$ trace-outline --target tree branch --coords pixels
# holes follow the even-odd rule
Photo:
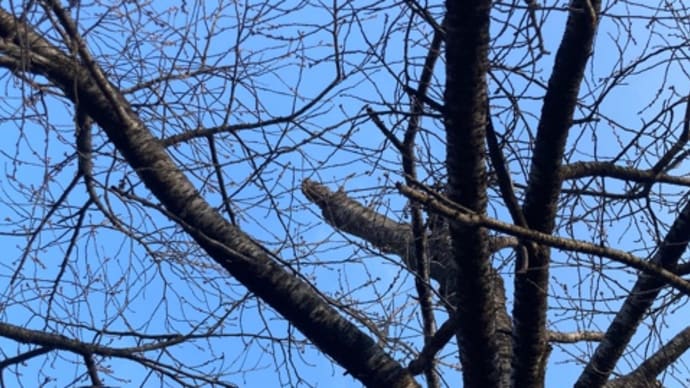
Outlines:
[[[606,388],[649,387],[659,388],[656,377],[660,374],[681,356],[690,346],[690,327],[686,327],[652,355],[645,360],[639,367],[627,375],[613,380],[606,384]]]
[[[491,0],[462,1],[447,1],[445,22],[446,64],[443,119],[446,138],[446,166],[448,174],[447,194],[453,201],[482,214],[487,210],[487,177],[485,155],[485,135],[487,112],[487,82],[486,77],[489,67],[488,57],[490,36],[489,32]],[[464,385],[468,387],[508,386],[510,365],[501,355],[497,338],[497,314],[500,308],[496,304],[495,293],[488,248],[488,235],[486,230],[456,223],[449,226],[453,256],[458,268],[456,283],[457,310],[460,315],[473,318],[460,320],[457,337],[463,371]]]
[[[421,205],[417,203],[410,203],[411,215],[411,223],[417,272],[415,279],[415,285],[419,300],[423,326],[424,340],[425,346],[432,339],[436,326],[433,309],[432,296],[432,291],[430,283],[430,259],[429,255],[427,233],[424,223]],[[428,51],[416,93],[410,96],[412,105],[410,118],[405,132],[401,150],[403,171],[407,181],[417,181],[417,172],[415,146],[415,141],[420,128],[424,105],[421,100],[427,93],[433,73],[434,68],[440,54],[440,49],[442,41],[442,35],[441,31],[435,31],[431,46]],[[436,362],[432,359],[425,363],[425,375],[428,388],[440,388],[440,380],[435,367]]]
[[[657,173],[652,170],[640,170],[628,167],[619,166],[609,162],[577,162],[563,166],[561,170],[562,178],[566,180],[578,179],[588,177],[607,177],[648,184],[653,183],[667,183],[681,186],[690,187],[690,178],[679,176],[673,176],[663,173]]]
[[[412,230],[408,224],[398,223],[350,198],[342,191],[333,192],[325,186],[311,180],[303,180],[302,190],[306,197],[321,209],[323,218],[337,229],[363,239],[382,251],[399,256],[409,271],[416,273],[416,263],[415,252],[412,246]],[[441,294],[445,299],[450,315],[456,314],[454,308],[456,295],[454,283],[457,278],[457,267],[452,258],[451,248],[446,228],[440,235],[429,235],[430,265],[430,277],[440,283]],[[496,337],[501,357],[508,361],[511,354],[511,322],[506,309],[505,288],[501,277],[492,266],[490,267],[490,277],[494,291],[494,303],[497,307],[495,322],[497,328]],[[499,236],[490,236],[488,244],[491,253],[503,248],[516,246],[517,240],[511,237]],[[445,344],[444,340],[432,339],[431,349],[439,343]],[[432,350],[424,351],[420,358],[435,354]],[[435,337],[447,335],[447,332],[437,333]],[[411,369],[416,372],[420,364],[418,363]],[[455,326],[452,334],[457,334]],[[464,316],[467,320],[473,318]]]
[[[612,371],[642,320],[663,287],[666,278],[659,276],[654,276],[649,273],[642,273],[624,303],[606,332],[606,340],[601,342],[577,382],[577,387],[590,387],[603,385]],[[665,271],[674,270],[681,255],[686,251],[690,237],[690,202],[682,210],[658,248],[650,264]]]
[[[0,9],[0,66],[17,65],[8,67],[15,73],[29,72],[44,76],[62,90],[70,100],[79,101],[85,113],[94,119],[148,188],[169,211],[184,220],[186,230],[210,256],[250,290],[263,299],[293,324],[318,347],[330,356],[356,378],[370,386],[412,387],[418,384],[368,336],[344,318],[307,284],[281,267],[265,250],[239,229],[228,222],[205,200],[167,154],[161,142],[154,137],[117,89],[105,79],[97,64],[91,61],[85,46],[80,47],[81,64],[66,55],[9,13]],[[226,249],[220,249],[208,240],[219,241]]]
[[[529,229],[523,228],[484,216],[476,214],[461,206],[453,203],[446,199],[434,197],[425,193],[420,192],[401,184],[396,185],[401,193],[408,197],[423,203],[433,210],[453,221],[464,224],[477,227],[483,227],[512,235],[521,239],[530,240],[543,245],[558,248],[563,250],[580,252],[608,258],[642,271],[648,278],[652,278],[659,284],[657,288],[661,287],[665,281],[685,294],[690,296],[690,283],[663,266],[656,263],[654,259],[649,262],[623,251],[573,239],[569,239]],[[681,242],[675,245],[683,245]]]
[[[570,10],[563,38],[557,52],[554,66],[545,97],[537,131],[523,210],[529,229],[549,234],[553,231],[562,181],[560,170],[580,86],[591,50],[597,25],[601,0],[575,0],[570,3]],[[527,263],[527,270],[515,277],[515,299],[513,315],[514,325],[514,341],[512,386],[529,388],[543,386],[547,353],[546,319],[550,256],[550,250],[545,247],[529,247],[518,251],[518,256],[528,255],[518,260]]]
[[[576,387],[580,388],[601,386],[605,383],[642,320],[663,287],[664,283],[668,278],[659,275],[655,276],[648,272],[640,274],[640,275],[621,308],[606,332],[606,340],[601,342],[577,382]],[[681,255],[686,251],[690,237],[690,203],[687,203],[660,244],[650,264],[667,272],[674,270]]]

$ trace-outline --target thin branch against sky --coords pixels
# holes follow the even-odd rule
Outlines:
[[[424,94],[418,87],[434,36],[445,36],[443,4],[359,2],[246,2],[124,3],[81,5],[66,10],[78,27],[72,32],[56,1],[17,3],[14,15],[64,54],[64,63],[77,63],[110,101],[127,100],[112,117],[125,128],[137,121],[163,146],[175,169],[228,225],[222,227],[251,238],[241,247],[229,245],[193,223],[188,213],[176,211],[149,179],[160,172],[133,164],[134,151],[123,148],[104,111],[95,109],[79,81],[68,86],[38,53],[27,62],[8,27],[0,52],[6,92],[0,110],[8,135],[1,144],[6,175],[2,182],[1,232],[9,251],[1,272],[9,285],[2,295],[2,322],[32,329],[29,342],[4,333],[2,350],[9,363],[2,373],[6,384],[23,381],[63,385],[75,384],[184,383],[314,385],[363,378],[351,365],[343,378],[336,349],[324,357],[325,340],[307,330],[300,314],[290,315],[250,279],[227,276],[233,264],[217,258],[224,255],[243,261],[247,244],[261,251],[252,251],[298,279],[312,293],[394,361],[405,367],[431,340],[419,334],[433,326],[419,308],[426,275],[414,269],[428,260],[435,321],[454,327],[454,262],[448,260],[448,240],[464,238],[431,208],[421,208],[429,242],[413,247],[410,220],[415,211],[395,185],[406,180],[400,150],[405,131],[416,130],[416,177],[432,192],[463,202],[463,194],[449,190],[446,145],[448,126],[446,56],[439,57]],[[685,64],[687,36],[679,9],[610,2],[593,15],[599,26],[578,95],[562,161],[562,185],[552,234],[624,251],[643,259],[654,257],[685,202],[683,130],[687,100]],[[566,8],[563,4],[493,3],[486,79],[489,113],[517,202],[522,203],[533,178],[529,175],[557,50],[568,18],[597,2],[581,1],[582,10]],[[640,273],[592,253],[568,249],[551,253],[545,333],[554,349],[547,370],[547,384],[576,381]],[[651,357],[661,345],[683,330],[683,298],[666,286],[648,312],[615,373],[626,374]],[[504,288],[507,302],[498,300],[507,315],[513,312],[515,278],[539,269],[529,260],[516,265],[516,255],[532,255],[534,247],[491,230],[483,252],[490,254],[491,287]],[[419,381],[456,387],[461,376],[457,342],[446,345]],[[506,204],[505,179],[486,156],[487,217],[519,224]],[[688,374],[682,358],[657,377],[667,385],[682,385]],[[355,225],[337,221],[336,214],[348,219],[353,209],[360,212]],[[422,119],[413,126],[413,104],[422,101]],[[328,190],[309,196],[307,178]],[[64,338],[100,347],[69,347]],[[117,357],[112,350],[129,351],[132,357]],[[42,334],[63,336],[37,342]],[[98,80],[100,72],[112,88]]]

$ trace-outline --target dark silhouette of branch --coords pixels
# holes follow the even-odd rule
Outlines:
[[[561,185],[560,167],[564,155],[567,137],[571,127],[579,89],[590,54],[598,22],[598,14],[601,4],[600,0],[578,0],[570,3],[570,10],[563,37],[556,54],[554,66],[545,96],[536,136],[523,210],[528,227],[538,232],[549,233],[553,231]],[[512,385],[522,387],[543,386],[547,348],[546,327],[547,294],[549,275],[550,253],[547,247],[529,247],[518,251],[518,255],[525,256],[517,261],[526,263],[526,271],[515,278],[515,300],[513,316],[516,341],[514,345]]]
[[[309,286],[277,264],[264,248],[258,245],[243,232],[223,219],[199,194],[187,177],[179,170],[165,151],[163,144],[152,135],[124,98],[107,80],[104,73],[92,59],[83,44],[79,44],[79,52],[83,65],[64,54],[6,11],[0,11],[0,36],[4,40],[0,44],[0,64],[15,72],[27,71],[44,76],[61,88],[71,99],[80,101],[82,108],[104,131],[149,189],[169,211],[184,220],[187,232],[220,264],[238,280],[287,318],[321,349],[340,363],[356,378],[368,385],[399,387],[415,386],[416,382],[370,338],[341,316]],[[75,42],[78,37],[67,14],[62,13],[64,23]],[[27,56],[31,59],[28,64],[21,65]]]

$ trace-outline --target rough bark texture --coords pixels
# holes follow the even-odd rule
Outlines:
[[[8,13],[0,9],[0,37],[4,40],[0,44],[0,64],[16,72],[28,72],[43,75],[58,87],[100,126],[146,185],[166,208],[170,214],[211,256],[249,289],[268,303],[297,327],[319,348],[334,359],[356,378],[368,386],[412,387],[417,385],[414,379],[367,336],[351,323],[346,320],[310,287],[278,265],[266,250],[257,244],[248,236],[222,218],[199,194],[192,184],[173,162],[159,141],[148,130],[114,86],[100,82],[92,69],[86,70],[82,64],[64,54]]]
[[[204,198],[166,151],[167,145],[198,137],[201,132],[192,131],[167,138],[167,144],[156,138],[119,91],[90,56],[72,21],[56,0],[39,1],[71,53],[49,42],[18,18],[0,8],[0,65],[21,77],[28,73],[44,77],[52,93],[58,87],[76,108],[78,169],[88,183],[91,177],[91,120],[102,130],[173,220],[179,224],[217,263],[304,334],[306,338],[367,387],[418,387],[413,375],[425,372],[429,386],[439,385],[435,357],[454,335],[458,342],[464,387],[542,387],[552,342],[600,341],[597,349],[576,383],[576,387],[659,387],[658,377],[690,347],[690,328],[684,329],[627,375],[611,377],[641,323],[665,286],[673,286],[690,296],[690,282],[680,277],[690,272],[690,264],[678,265],[690,241],[690,203],[686,204],[649,261],[607,245],[554,235],[563,180],[602,177],[637,183],[638,190],[630,190],[627,201],[648,196],[651,185],[663,182],[688,187],[690,178],[669,176],[667,168],[688,155],[682,151],[690,138],[690,102],[687,106],[684,130],[678,141],[648,170],[616,165],[630,160],[575,162],[563,166],[566,146],[576,107],[584,109],[589,100],[578,96],[597,28],[601,0],[570,0],[568,20],[547,87],[533,148],[506,152],[492,124],[491,105],[487,96],[490,44],[491,0],[446,1],[446,13],[442,27],[434,21],[437,16],[412,0],[403,2],[436,29],[419,88],[412,92],[414,108],[406,113],[410,124],[402,144],[393,130],[381,129],[402,155],[405,184],[397,187],[412,204],[412,225],[395,221],[352,199],[343,191],[333,191],[309,179],[301,183],[304,196],[320,208],[325,220],[341,231],[362,238],[381,251],[400,256],[401,265],[415,275],[424,324],[424,347],[406,369],[330,304],[329,300],[281,263],[280,259],[224,218]],[[555,333],[547,329],[550,247],[573,253],[609,259],[641,271],[633,288],[605,334],[595,332]],[[42,347],[1,362],[0,368],[55,350],[66,350],[75,354],[124,357],[145,349],[92,346],[67,337],[0,323],[0,335],[16,341]],[[424,131],[419,120],[432,107],[435,119],[442,118],[447,150],[445,165],[427,173],[434,180],[447,172],[441,196],[417,183],[415,136]],[[507,313],[504,280],[492,263],[491,254],[505,247],[517,248],[513,317]],[[445,86],[442,104],[427,95],[436,57],[445,49]],[[512,220],[511,224],[487,216],[488,189],[496,183]],[[511,167],[531,157],[526,186],[513,187]],[[434,301],[447,310],[449,319],[434,333]],[[529,14],[535,29],[537,2],[527,1]],[[429,278],[439,283],[439,294],[432,293]],[[493,182],[487,174],[487,152],[491,159]],[[198,130],[210,135],[220,132],[219,128]],[[569,199],[586,195],[574,188]],[[571,217],[566,226],[576,226],[579,222]],[[366,110],[372,120],[377,120],[373,109]],[[504,233],[512,237],[497,237],[489,233]],[[503,142],[517,139],[507,134]],[[174,335],[167,344],[181,339]],[[429,217],[425,226],[424,211]]]
[[[535,230],[546,233],[553,232],[562,180],[560,172],[565,146],[586,64],[590,54],[597,23],[597,13],[600,6],[600,1],[581,0],[570,2],[571,10],[564,35],[556,56],[553,72],[548,85],[537,133],[523,209],[528,226]],[[521,261],[526,263],[526,271],[516,277],[515,285],[514,326],[514,343],[512,384],[517,387],[542,387],[544,383],[547,347],[546,325],[547,298],[550,249],[544,246],[531,246],[519,253]]]
[[[321,209],[325,220],[339,230],[366,240],[381,251],[398,255],[409,270],[415,272],[417,263],[412,245],[413,235],[410,225],[396,222],[350,198],[342,191],[331,191],[326,186],[306,179],[302,184],[302,190],[306,197]],[[449,309],[449,315],[456,316],[453,306],[457,304],[456,290],[457,266],[453,259],[451,242],[449,238],[448,221],[433,229],[429,237],[430,277],[439,283],[440,293]],[[495,340],[498,347],[498,355],[496,359],[501,370],[502,386],[509,384],[510,365],[509,361],[512,353],[511,330],[511,321],[506,309],[506,299],[503,278],[491,266],[489,279],[492,283],[494,303],[496,307],[495,323],[496,327]],[[507,237],[499,237],[491,236],[488,240],[488,252],[495,252],[506,247],[513,247],[517,240]],[[453,325],[453,330],[457,329],[459,318]],[[441,347],[451,338],[447,336]]]
[[[446,1],[446,84],[443,115],[446,134],[448,185],[448,195],[451,200],[481,214],[486,211],[487,197],[487,178],[484,153],[484,146],[487,112],[487,89],[486,78],[488,66],[489,28],[491,1],[484,0],[466,2]],[[496,336],[496,325],[497,307],[488,249],[488,235],[486,229],[454,224],[450,229],[454,259],[458,268],[456,285],[457,303],[456,307],[459,318],[458,340],[465,387],[496,387],[508,381],[503,375],[508,369],[497,355],[499,348]]]
[[[416,271],[417,260],[414,255],[412,227],[408,224],[397,222],[368,208],[349,198],[345,192],[329,190],[326,186],[310,180],[304,180],[302,184],[302,191],[306,197],[321,209],[324,220],[338,229],[364,239],[383,252],[395,254],[401,257],[408,268],[412,271]],[[429,243],[433,245],[432,251],[434,255],[430,264],[430,276],[444,287],[450,281],[452,276],[456,271],[456,266],[449,254],[447,236],[432,236]]]

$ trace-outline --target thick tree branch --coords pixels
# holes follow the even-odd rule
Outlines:
[[[487,210],[487,178],[485,157],[485,135],[487,112],[487,80],[491,0],[478,0],[461,2],[448,0],[446,4],[446,79],[443,116],[446,135],[446,166],[448,174],[448,195],[453,201],[482,214]],[[451,224],[450,232],[454,258],[458,268],[456,286],[458,314],[472,319],[460,319],[457,336],[461,362],[463,366],[463,379],[465,387],[489,387],[506,386],[510,383],[507,373],[511,366],[500,355],[496,332],[496,317],[499,308],[496,304],[494,284],[492,280],[488,248],[488,235],[485,229],[459,224]]]
[[[92,354],[83,355],[84,362],[86,366],[88,374],[92,383],[92,386],[97,387],[102,387],[104,386],[99,376],[98,371],[98,366],[95,361]]]
[[[313,181],[305,180],[302,184],[302,190],[306,197],[321,209],[323,218],[337,229],[365,240],[383,252],[395,254],[402,258],[404,264],[411,272],[416,273],[416,265],[415,251],[412,246],[413,236],[411,227],[407,224],[398,223],[350,198],[342,191],[331,191],[325,186]],[[455,314],[454,308],[456,295],[454,283],[457,278],[457,267],[452,258],[450,243],[445,231],[438,235],[432,234],[429,238],[430,260],[430,277],[439,283],[441,294],[448,302],[450,315]],[[493,267],[489,269],[494,291],[494,302],[497,307],[497,315],[495,319],[497,327],[496,340],[499,346],[500,356],[507,360],[510,355],[510,345],[511,322],[506,309],[505,290],[502,278]],[[488,245],[491,253],[504,248],[516,246],[516,238],[501,236],[490,236]],[[449,335],[447,322],[440,330],[435,337]],[[432,350],[423,351],[420,360],[435,354]],[[430,347],[446,343],[442,340],[432,339]],[[421,360],[410,368],[415,372],[425,361]],[[456,334],[457,329],[454,325],[450,335]]]
[[[302,192],[307,198],[321,209],[324,220],[339,230],[365,240],[384,253],[394,254],[402,258],[405,265],[411,272],[416,273],[416,259],[414,250],[411,243],[413,239],[412,230],[409,224],[397,222],[352,199],[344,191],[331,191],[328,187],[317,182],[306,179],[302,183]],[[430,240],[431,259],[430,277],[438,282],[442,289],[447,288],[450,282],[454,282],[456,266],[452,260],[447,236],[432,236]],[[507,236],[490,236],[488,245],[491,253],[507,247],[516,247],[517,239]]]
[[[457,314],[451,316],[447,321],[443,323],[439,329],[430,340],[425,344],[423,349],[418,355],[408,366],[408,370],[414,375],[421,373],[434,359],[436,355],[451,339],[456,332],[461,319]]]
[[[167,154],[163,146],[149,131],[117,89],[105,80],[96,63],[89,60],[85,47],[80,47],[82,64],[66,55],[9,13],[0,9],[0,64],[17,73],[28,72],[44,76],[63,91],[73,101],[79,101],[81,107],[103,130],[149,189],[168,210],[184,221],[186,230],[206,251],[215,260],[250,290],[263,299],[304,333],[313,343],[330,356],[356,378],[369,386],[411,387],[417,385],[413,378],[366,335],[344,318],[307,284],[281,267],[266,251],[240,230],[229,223],[211,206],[207,203]],[[221,242],[222,249],[209,241]]]
[[[556,55],[554,67],[548,86],[538,127],[523,208],[528,227],[538,232],[552,233],[562,181],[560,173],[560,168],[580,86],[591,50],[598,20],[600,0],[573,0],[569,6],[571,10],[568,18],[564,35]],[[514,344],[512,385],[526,388],[543,386],[547,352],[546,319],[550,253],[549,249],[543,246],[520,250],[518,254],[525,257],[518,259],[526,263],[526,271],[515,278],[514,328]]]
[[[344,191],[332,191],[322,184],[307,179],[302,182],[302,192],[307,198],[321,209],[324,220],[338,229],[344,232],[364,239],[383,252],[397,255],[401,257],[405,265],[411,272],[416,273],[417,260],[414,255],[413,238],[412,230],[409,224],[396,222],[348,197]],[[449,277],[454,276],[455,264],[449,257],[448,253],[436,252],[430,263],[430,277],[440,283],[442,288],[450,281]]]

